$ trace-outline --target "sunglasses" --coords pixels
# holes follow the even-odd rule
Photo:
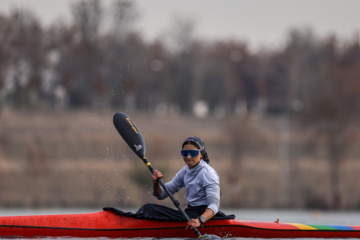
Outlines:
[[[190,153],[190,155],[192,158],[198,156],[200,151],[201,150],[181,150],[181,154],[183,157],[187,157]]]

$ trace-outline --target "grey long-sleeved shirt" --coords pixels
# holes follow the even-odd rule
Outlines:
[[[185,187],[185,196],[187,199],[189,205],[194,206],[206,205],[214,212],[214,216],[219,210],[220,204],[220,186],[219,177],[215,170],[208,164],[202,160],[195,168],[191,169],[187,166],[181,169],[170,182],[166,183],[166,186],[171,193],[173,194],[177,192],[182,188]],[[162,191],[161,195],[156,197],[160,200],[164,199],[168,196],[165,191]]]

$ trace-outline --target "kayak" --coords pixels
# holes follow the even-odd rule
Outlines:
[[[0,238],[19,237],[35,238],[38,237],[88,237],[123,238],[142,238],[146,237],[157,238],[195,238],[197,237],[191,229],[185,229],[186,222],[177,222],[140,219],[132,217],[119,215],[113,211],[103,210],[98,212],[74,214],[64,214],[21,216],[4,216],[0,217]],[[312,225],[292,223],[249,221],[232,219],[223,219],[221,220],[210,220],[205,223],[203,227],[198,228],[202,235],[216,235],[223,238],[245,237],[246,238],[360,238],[360,226],[330,225]]]

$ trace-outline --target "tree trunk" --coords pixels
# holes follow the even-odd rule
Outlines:
[[[337,138],[335,137],[330,137],[329,142],[329,146],[328,152],[329,150],[330,172],[330,178],[332,197],[331,208],[337,210],[341,209],[341,179],[340,175],[341,169],[341,158],[343,150],[342,148],[341,150],[341,143],[340,146],[337,142]]]

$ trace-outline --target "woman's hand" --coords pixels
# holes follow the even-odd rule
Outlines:
[[[153,182],[156,182],[157,180],[162,178],[163,176],[163,174],[159,171],[156,169],[154,172],[153,177],[152,175]]]
[[[197,219],[190,219],[190,220],[187,224],[187,225],[186,229],[190,228],[191,229],[197,228],[201,226],[201,224],[199,218],[195,218]]]
[[[153,183],[153,194],[156,196],[160,196],[162,192],[162,189],[158,181],[157,180],[162,178],[163,176],[164,175],[160,172],[161,171],[155,170],[153,176],[152,175]]]
[[[190,219],[190,220],[187,224],[187,225],[186,229],[190,228],[191,229],[196,228],[202,226],[202,223],[201,223],[199,218],[202,217],[203,219],[203,223],[210,219],[214,216],[214,211],[208,208],[207,208],[203,214],[198,218],[194,219]]]

